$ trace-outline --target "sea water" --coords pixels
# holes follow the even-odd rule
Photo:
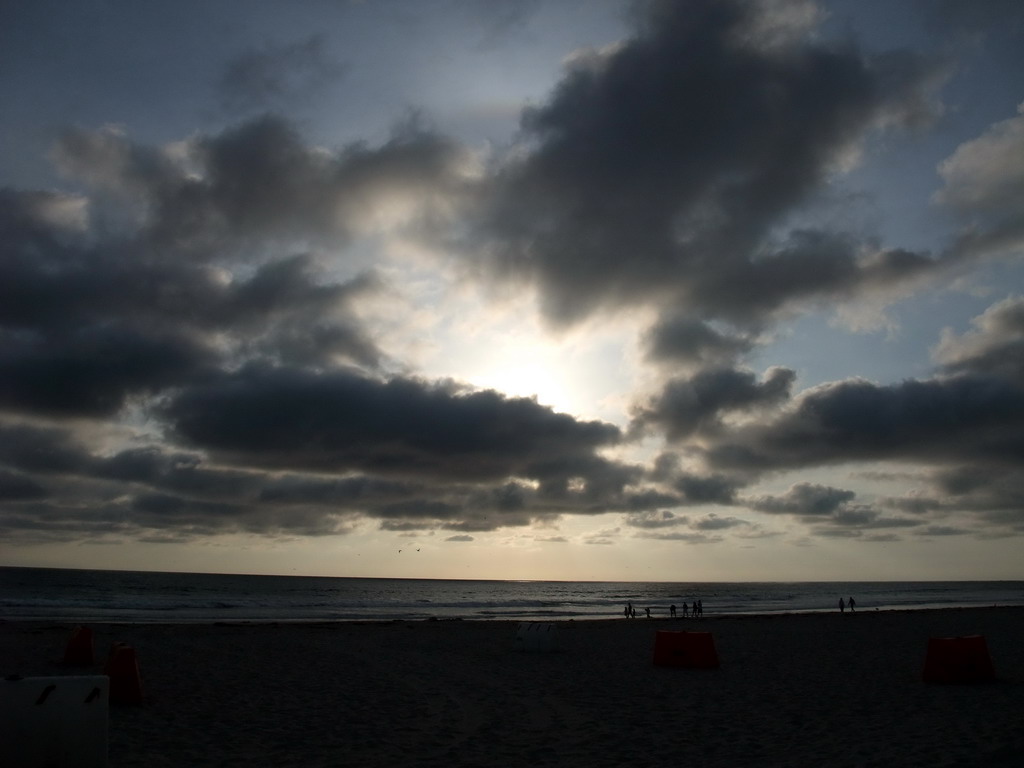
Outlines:
[[[655,617],[668,616],[670,606],[702,600],[705,616],[731,614],[801,613],[837,610],[838,599],[854,597],[858,611],[1004,605],[1024,605],[1024,581],[912,582],[744,582],[740,583],[588,582],[353,578],[114,571],[0,567],[0,619],[134,622],[291,621],[464,619],[483,620],[583,620],[621,617],[625,604],[632,603],[641,617],[647,607]]]

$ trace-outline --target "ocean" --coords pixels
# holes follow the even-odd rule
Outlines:
[[[236,621],[259,622],[418,620],[589,620],[622,617],[625,604],[632,603],[641,617],[647,607],[654,617],[668,617],[670,606],[702,600],[705,616],[836,611],[839,598],[855,598],[858,611],[955,607],[1024,605],[1024,581],[910,582],[747,582],[743,583],[589,582],[399,579],[178,573],[0,567],[0,620],[92,621],[97,622],[197,622]]]

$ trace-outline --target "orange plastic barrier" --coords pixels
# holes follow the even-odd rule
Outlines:
[[[973,683],[994,681],[995,677],[994,669],[987,647],[985,637],[981,635],[959,637],[939,638],[929,639],[925,664],[922,677],[925,682],[934,683]]]
[[[712,634],[708,632],[666,631],[656,631],[653,658],[654,665],[676,667],[711,669],[721,667],[715,647]]]
[[[95,663],[93,633],[91,628],[83,626],[78,626],[73,631],[66,647],[62,663],[69,666],[91,666]]]
[[[110,704],[142,705],[142,687],[138,664],[134,648],[124,644],[113,644],[104,672],[110,679],[109,698]]]

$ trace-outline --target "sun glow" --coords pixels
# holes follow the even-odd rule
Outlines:
[[[501,355],[477,373],[468,377],[473,385],[486,389],[492,389],[512,397],[535,397],[540,404],[561,412],[574,413],[578,405],[572,394],[566,374],[555,361],[546,359],[546,355],[535,349],[522,349],[510,355]]]

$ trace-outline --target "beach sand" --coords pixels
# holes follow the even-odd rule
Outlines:
[[[686,766],[1024,766],[1024,608],[983,608],[688,619],[556,622],[561,651],[525,653],[516,642],[517,621],[399,621],[383,623],[158,625],[92,624],[99,658],[117,641],[136,648],[145,697],[142,707],[111,707],[108,749],[112,768],[175,766]],[[73,624],[0,622],[0,673],[28,676],[91,673],[58,665]],[[985,635],[998,678],[994,684],[930,685],[920,680],[929,637]],[[664,668],[651,663],[656,630],[711,631],[722,666],[716,670]]]

